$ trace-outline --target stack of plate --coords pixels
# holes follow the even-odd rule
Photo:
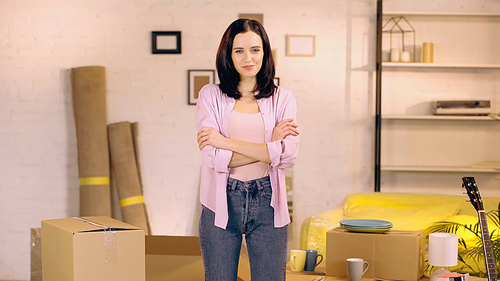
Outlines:
[[[388,230],[394,226],[391,222],[382,220],[366,219],[349,219],[340,221],[340,226],[350,231],[361,232],[384,232]]]

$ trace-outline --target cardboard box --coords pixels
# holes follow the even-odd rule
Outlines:
[[[346,258],[362,258],[369,262],[369,268],[363,277],[381,279],[417,281],[423,276],[424,270],[425,232],[399,231],[390,231],[383,233],[363,233],[349,232],[339,227],[327,232],[326,267],[326,275],[336,277],[347,277]]]
[[[175,280],[190,281],[194,281],[205,280],[204,275],[204,269],[199,240],[199,237],[191,236],[151,236],[147,235],[145,239],[146,247],[146,281],[153,281]],[[239,260],[238,281],[250,281],[250,268],[248,260],[241,254]]]
[[[325,280],[325,275],[307,275],[287,274],[286,277],[286,281],[321,281]],[[348,281],[347,279],[346,281]]]
[[[30,247],[31,261],[30,268],[31,266],[31,277],[30,281],[42,281],[42,259],[41,254],[42,256],[41,249],[41,227],[31,228],[31,243]]]
[[[41,225],[42,237],[42,272],[43,280],[58,281],[81,281],[85,280],[102,281],[116,280],[127,281],[145,281],[145,235],[143,229],[106,217],[84,217],[82,218],[68,218],[42,221]]]
[[[311,281],[316,279],[320,280],[322,278],[321,277],[325,278],[325,272],[326,268],[325,265],[325,261],[322,261],[315,269],[314,271],[307,271],[297,272],[291,271],[290,262],[287,263],[286,274],[286,280],[289,281]]]

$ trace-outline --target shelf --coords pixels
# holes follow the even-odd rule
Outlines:
[[[417,68],[469,68],[488,69],[492,68],[494,69],[499,68],[500,70],[500,64],[463,64],[441,63],[419,63],[387,62],[383,62],[382,65],[384,67],[394,67]]]
[[[487,168],[472,168],[469,166],[381,166],[382,171],[405,172],[469,172],[492,173],[500,173],[500,170]]]
[[[422,12],[416,11],[387,11],[382,13],[385,16],[399,16],[397,15],[404,16],[468,16],[489,17],[495,17],[500,16],[500,13],[470,13],[448,12],[436,12],[434,11],[430,12],[420,11]]]
[[[457,9],[453,12],[445,11],[413,11],[394,5],[377,14],[383,26],[377,35],[377,57],[384,58],[382,63],[377,65],[376,102],[381,105],[377,110],[377,117],[381,118],[383,122],[376,122],[375,173],[375,191],[381,191],[381,174],[386,186],[415,189],[420,189],[419,183],[433,179],[432,188],[438,188],[454,177],[465,174],[497,178],[500,174],[500,160],[498,166],[478,165],[468,165],[475,158],[485,158],[500,159],[500,153],[487,150],[497,144],[498,123],[483,121],[500,121],[496,108],[492,109],[490,116],[457,115],[433,115],[430,109],[424,110],[427,102],[422,101],[424,95],[432,96],[433,92],[443,93],[443,89],[457,98],[477,94],[483,99],[496,100],[498,95],[485,89],[495,89],[500,71],[500,57],[491,38],[498,38],[500,29],[500,10],[495,7],[471,8]],[[394,29],[392,25],[384,25],[389,18],[405,16],[417,36],[407,44],[402,43],[402,37],[406,43],[405,34],[394,37],[386,32],[389,28]],[[400,49],[413,52],[415,62],[392,62],[387,58],[394,41]],[[422,63],[421,56],[423,42],[434,42],[434,63]],[[477,131],[481,142],[472,144],[470,140],[461,138],[462,132]],[[385,104],[394,109],[414,104],[413,111],[383,110]],[[446,162],[446,155],[457,151],[461,154],[456,157],[450,157]],[[388,102],[382,103],[384,91]],[[413,166],[407,159],[412,159]],[[411,49],[405,50],[408,44]]]
[[[387,120],[446,120],[469,121],[498,121],[498,120],[491,116],[457,116],[453,115],[449,116],[437,115],[382,115],[382,119]]]

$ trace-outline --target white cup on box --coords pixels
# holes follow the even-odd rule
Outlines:
[[[360,281],[363,275],[368,269],[369,267],[369,263],[361,258],[349,258],[346,260],[347,264],[347,269],[348,277],[349,281]],[[366,264],[366,268],[364,269],[363,269],[365,264]]]

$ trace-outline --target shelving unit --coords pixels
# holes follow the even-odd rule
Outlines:
[[[416,181],[429,182],[431,177],[438,187],[447,183],[439,180],[441,173],[448,182],[452,174],[458,173],[487,177],[486,182],[491,185],[500,179],[500,170],[492,168],[471,168],[472,163],[489,160],[500,160],[500,137],[500,123],[494,122],[500,120],[500,116],[454,116],[432,115],[430,105],[431,100],[487,99],[492,101],[492,115],[500,111],[500,40],[500,13],[476,13],[391,11],[383,12],[382,0],[378,0],[377,45],[375,164],[375,191],[381,191],[382,172],[386,181],[395,180],[417,186]],[[420,63],[420,56],[416,57],[416,62],[382,62],[385,40],[381,27],[388,17],[404,16],[413,26],[417,35],[416,46],[420,45],[424,42],[434,42],[434,63]],[[412,145],[418,147],[413,150]]]

